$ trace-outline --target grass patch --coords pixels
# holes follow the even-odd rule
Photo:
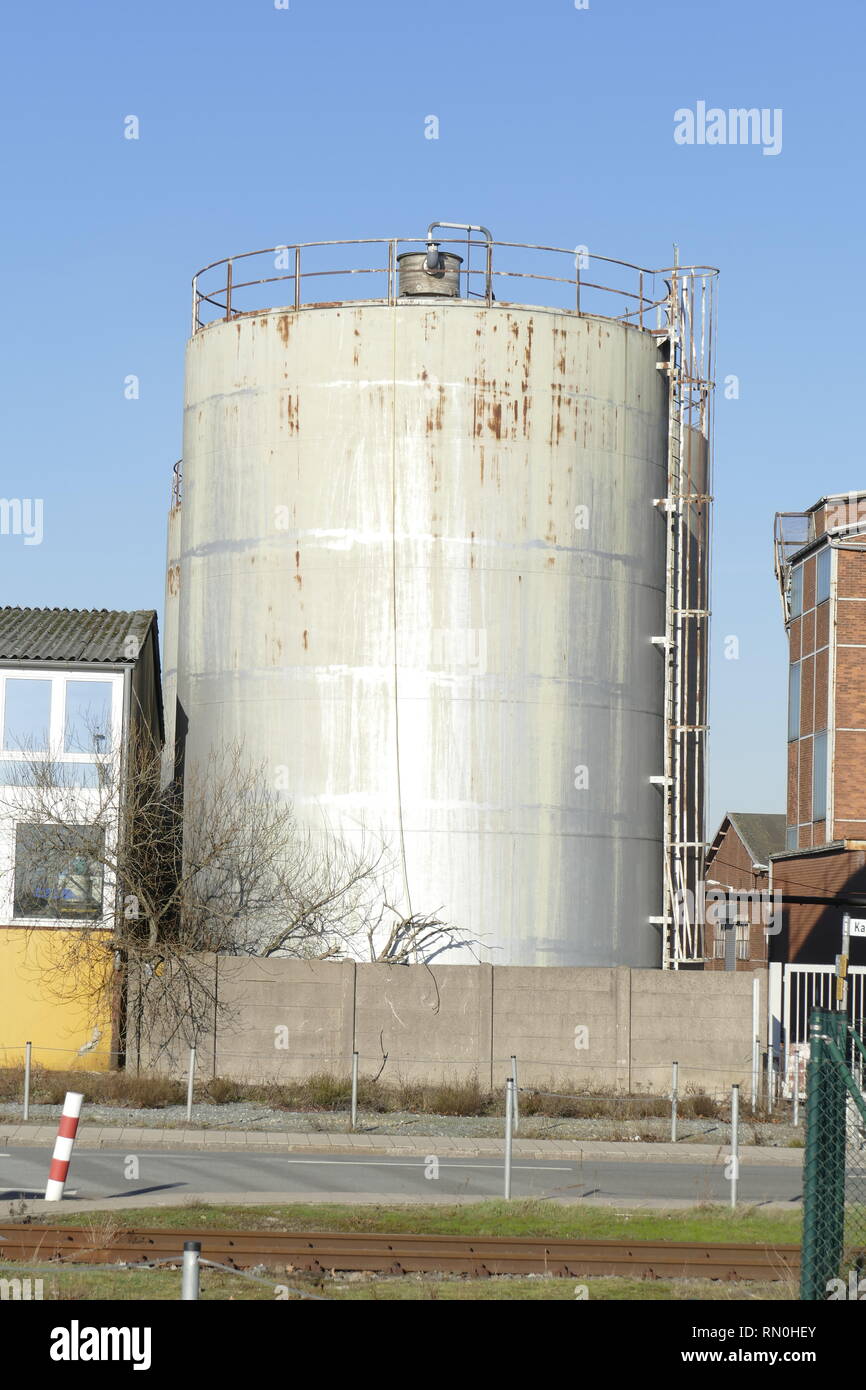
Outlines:
[[[797,1298],[795,1286],[783,1282],[742,1284],[705,1280],[643,1280],[620,1277],[603,1277],[586,1279],[498,1276],[484,1279],[453,1276],[411,1275],[400,1277],[362,1276],[325,1278],[272,1271],[270,1285],[205,1269],[201,1273],[201,1301],[276,1301],[281,1283],[288,1281],[289,1301],[297,1301],[292,1292],[298,1288],[337,1301],[575,1301],[577,1290],[585,1286],[589,1301],[776,1301]],[[140,1270],[135,1268],[114,1270],[9,1264],[0,1266],[0,1278],[43,1278],[43,1301],[177,1301],[180,1290],[180,1269]]]
[[[76,1225],[108,1219],[119,1229],[133,1226],[184,1231],[196,1229],[224,1229],[390,1233],[394,1234],[493,1235],[610,1239],[708,1241],[765,1244],[797,1244],[801,1237],[801,1216],[799,1212],[770,1213],[758,1208],[741,1207],[734,1212],[719,1204],[679,1210],[624,1209],[552,1204],[543,1201],[491,1201],[455,1206],[348,1205],[302,1203],[266,1206],[193,1204],[188,1206],[146,1208],[103,1213],[78,1213],[67,1211],[31,1217],[34,1223]],[[21,1215],[20,1208],[10,1209],[11,1218]]]

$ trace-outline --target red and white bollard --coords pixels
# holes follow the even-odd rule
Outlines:
[[[66,1094],[49,1172],[45,1195],[46,1200],[59,1201],[62,1197],[78,1126],[84,1096],[80,1093],[70,1092]]]

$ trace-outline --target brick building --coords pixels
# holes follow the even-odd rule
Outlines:
[[[709,848],[706,861],[706,885],[708,894],[722,890],[738,908],[735,919],[726,923],[718,921],[705,928],[705,969],[710,970],[752,970],[766,968],[768,961],[768,938],[765,917],[760,910],[770,886],[770,856],[785,846],[786,818],[784,814],[729,812],[725,816]]]
[[[788,761],[785,849],[771,856],[771,885],[785,903],[779,932],[769,938],[770,986],[780,1037],[787,1044],[802,1041],[809,1006],[829,1002],[835,959],[841,949],[843,913],[866,916],[866,571],[866,492],[824,497],[803,513],[781,514],[776,519],[776,563],[789,642]],[[852,1009],[862,1016],[866,941],[852,942]]]

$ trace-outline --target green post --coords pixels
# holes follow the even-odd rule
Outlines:
[[[807,1076],[806,1141],[804,1160],[804,1210],[800,1298],[806,1301],[824,1301],[827,1297],[829,1280],[838,1277],[842,1260],[845,1212],[846,1092],[844,1078],[826,1048],[825,1039],[830,1039],[844,1049],[847,1019],[845,1014],[815,1009],[811,1013],[809,1030],[810,1052]]]

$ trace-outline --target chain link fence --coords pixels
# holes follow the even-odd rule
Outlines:
[[[856,1300],[866,1296],[866,1097],[863,1089],[866,1072],[866,1049],[862,1029],[852,1027],[845,1012],[814,1009],[810,1017],[810,1054],[807,1078],[806,1139],[804,1162],[804,1212],[800,1298],[810,1301]]]

